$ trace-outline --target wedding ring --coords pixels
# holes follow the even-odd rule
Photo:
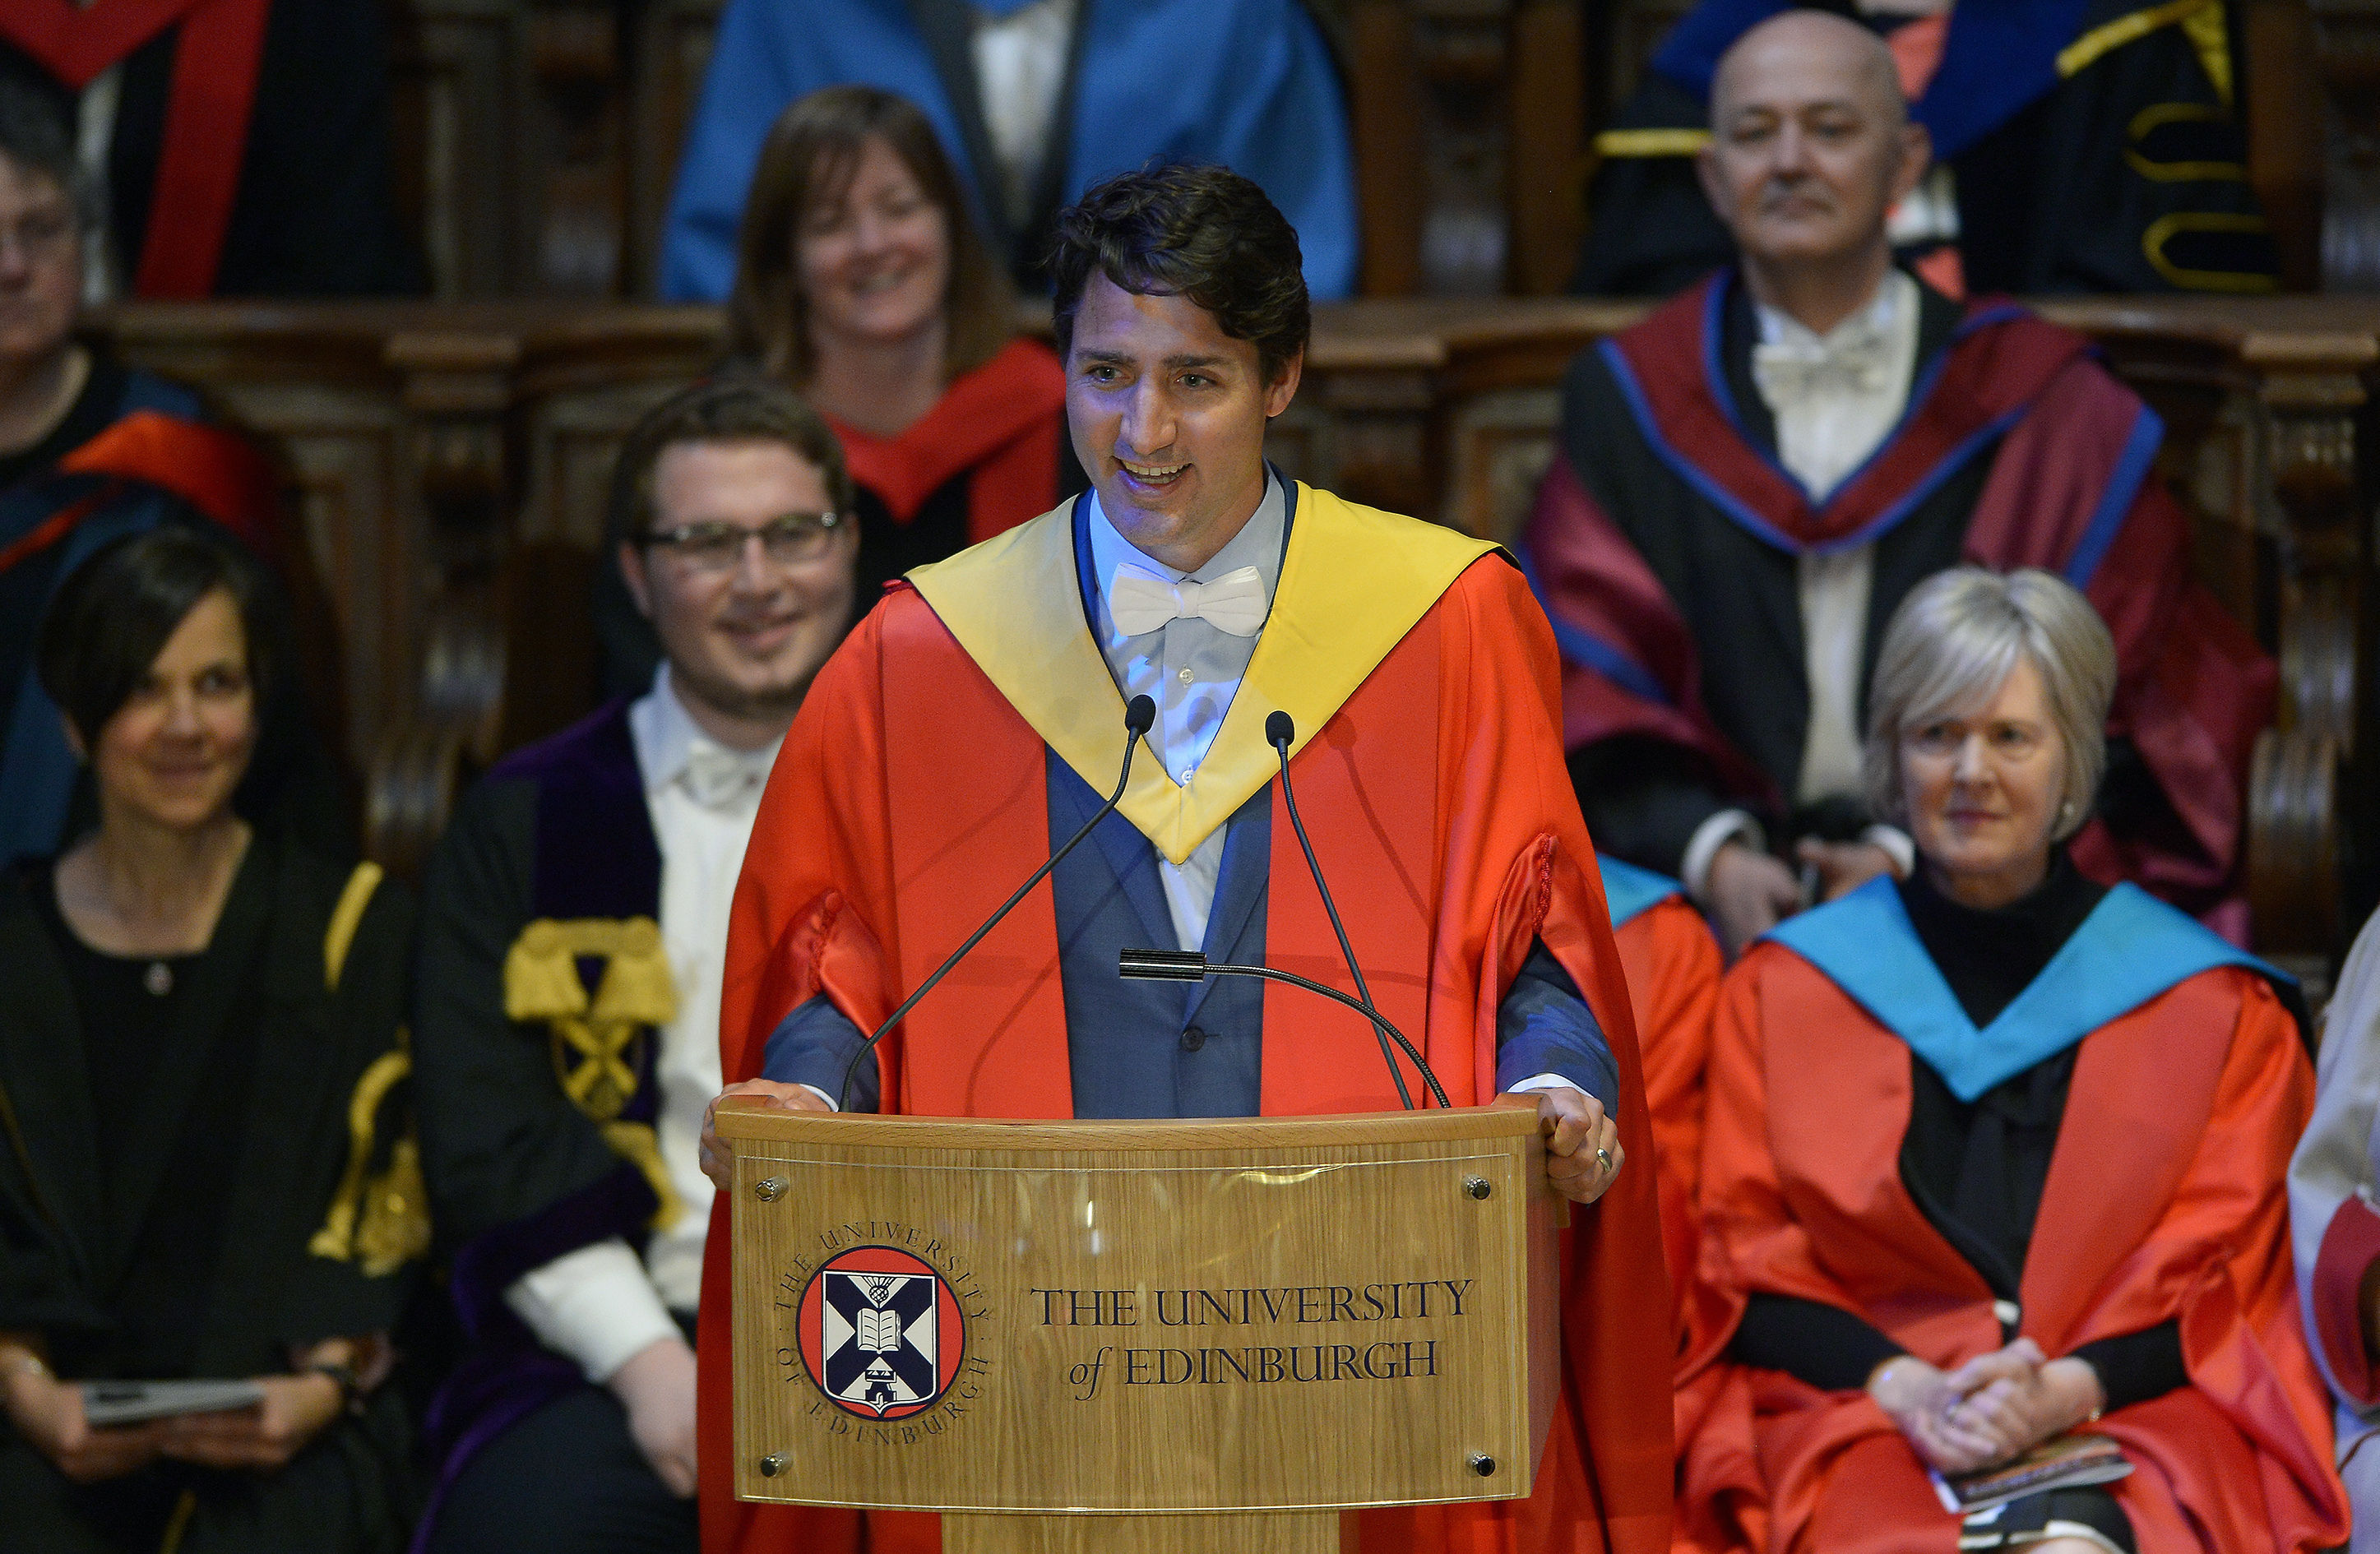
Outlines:
[[[1614,1159],[1609,1149],[1598,1147],[1596,1153],[1597,1159],[1606,1172],[1614,1170]]]

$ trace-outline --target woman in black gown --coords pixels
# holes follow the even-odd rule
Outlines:
[[[409,1266],[429,1238],[413,1145],[400,1132],[407,1065],[400,1026],[413,906],[370,866],[339,865],[243,821],[230,805],[257,742],[259,706],[277,673],[260,616],[269,593],[251,563],[221,540],[170,526],[105,546],[63,585],[42,628],[39,669],[96,782],[101,824],[53,863],[22,866],[0,886],[0,1544],[49,1550],[379,1550],[401,1548],[410,1499],[404,1410],[380,1386]],[[256,1401],[229,1409],[94,1427],[82,1383],[249,1380]]]

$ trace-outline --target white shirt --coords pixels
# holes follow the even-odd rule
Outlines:
[[[1784,312],[1755,304],[1761,340],[1753,352],[1753,377],[1775,421],[1779,460],[1820,505],[1875,453],[1905,411],[1915,367],[1921,293],[1910,275],[1892,268],[1869,303],[1821,336]],[[1798,589],[1810,710],[1793,795],[1803,804],[1861,790],[1860,682],[1873,582],[1874,546],[1868,543],[1831,552],[1804,553],[1798,559]],[[1724,843],[1740,838],[1760,846],[1759,828],[1749,813],[1730,808],[1711,817],[1694,832],[1681,870],[1691,894],[1705,900],[1710,862]],[[1905,837],[1888,828],[1872,828],[1866,838],[1892,852],[1904,872],[1912,857]]]
[[[1064,79],[1078,0],[1029,0],[1002,15],[985,6],[977,6],[971,48],[980,107],[993,154],[999,163],[1000,188],[1012,220],[1027,218],[1034,187],[1046,155]]]
[[[1235,637],[1201,619],[1178,619],[1140,637],[1125,637],[1112,624],[1105,601],[1118,566],[1135,565],[1172,581],[1211,582],[1245,565],[1260,573],[1268,606],[1278,586],[1286,530],[1286,495],[1269,469],[1264,495],[1247,523],[1205,566],[1185,574],[1131,546],[1103,513],[1095,492],[1086,493],[1095,614],[1092,632],[1124,698],[1148,694],[1160,710],[1146,742],[1168,778],[1179,786],[1193,782],[1235,696],[1259,637]],[[1181,949],[1201,949],[1219,880],[1227,828],[1217,828],[1181,866],[1158,856],[1160,880]]]
[[[676,1017],[662,1029],[655,1074],[661,1097],[656,1124],[660,1154],[680,1204],[677,1219],[650,1237],[643,1261],[618,1237],[581,1248],[526,1274],[506,1292],[507,1303],[547,1347],[571,1357],[599,1384],[638,1351],[658,1339],[682,1336],[671,1312],[695,1310],[713,1189],[699,1169],[697,1148],[703,1110],[722,1087],[718,1036],[727,926],[734,892],[760,797],[779,746],[741,752],[721,746],[699,729],[676,696],[664,662],[650,693],[632,705],[627,715],[662,864],[659,924],[676,997]]]

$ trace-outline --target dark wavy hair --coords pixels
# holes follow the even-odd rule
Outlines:
[[[1061,214],[1050,268],[1054,284],[1053,323],[1061,356],[1070,355],[1074,321],[1094,273],[1135,295],[1181,295],[1213,315],[1225,335],[1256,344],[1263,381],[1270,384],[1305,349],[1311,331],[1311,309],[1296,231],[1256,182],[1218,165],[1168,164],[1120,175],[1096,186]]]
[[[220,589],[231,597],[242,624],[249,681],[261,731],[265,707],[279,673],[283,633],[276,593],[263,567],[235,541],[187,524],[169,521],[145,532],[119,538],[98,549],[62,581],[45,612],[36,640],[36,671],[42,686],[67,716],[87,748],[97,745],[101,732],[141,686],[169,638],[200,600]]]
[[[794,102],[778,117],[761,149],[739,231],[737,273],[728,308],[729,353],[795,386],[806,385],[816,369],[815,349],[794,248],[801,222],[815,208],[841,205],[867,141],[879,138],[898,156],[945,220],[951,266],[943,307],[948,321],[945,377],[955,378],[996,356],[1014,333],[1015,302],[1009,280],[977,225],[953,164],[925,115],[905,98],[869,85],[838,85],[815,91]]]

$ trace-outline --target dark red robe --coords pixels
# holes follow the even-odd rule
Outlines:
[[[2246,928],[2240,871],[2248,763],[2256,734],[2273,721],[2276,668],[2191,574],[2188,520],[2153,468],[2163,429],[2155,414],[2092,359],[2087,340],[1997,297],[1968,305],[1942,351],[1919,365],[1905,417],[1871,459],[1818,505],[1747,431],[1720,357],[1721,320],[1732,278],[1723,272],[1586,355],[1574,369],[1563,450],[1542,485],[1526,535],[1526,560],[1563,652],[1564,739],[1572,749],[1633,735],[1687,751],[1729,801],[1777,817],[1793,774],[1754,758],[1752,714],[1727,705],[1754,674],[1801,674],[1801,666],[1712,661],[1708,626],[1689,624],[1745,608],[1740,577],[1692,577],[1686,565],[1647,557],[1646,544],[1683,528],[1727,525],[1783,555],[1887,538],[1911,522],[1964,525],[1939,561],[2052,570],[2083,591],[2114,632],[2120,673],[2107,733],[2137,751],[2171,816],[2129,832],[2095,819],[2071,844],[2077,866],[2099,880],[2131,880],[2240,941]],[[1879,567],[1869,640],[1899,601]],[[1609,411],[1581,425],[1583,404]]]

